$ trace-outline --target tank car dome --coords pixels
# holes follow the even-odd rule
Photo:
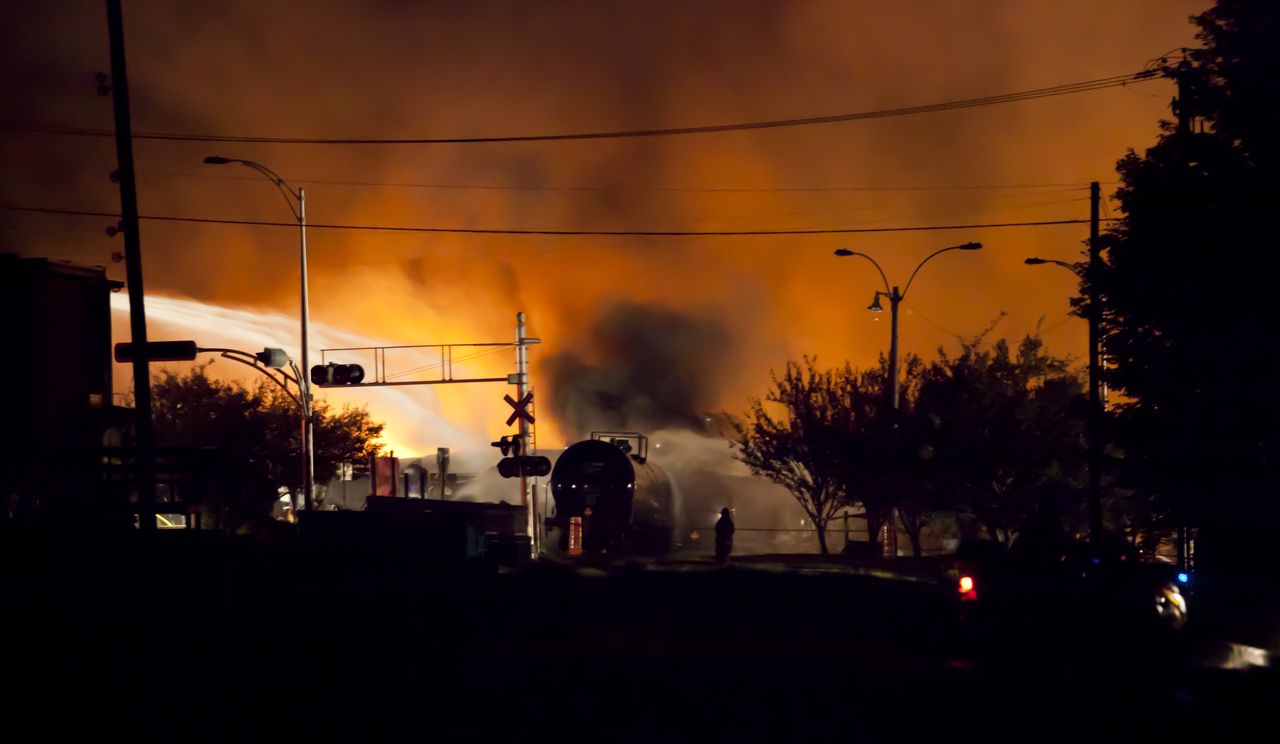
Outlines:
[[[582,516],[589,507],[593,516],[625,523],[630,519],[632,494],[635,480],[635,471],[631,458],[614,444],[598,440],[585,440],[572,445],[559,456],[551,475],[552,495],[555,500],[558,517]]]

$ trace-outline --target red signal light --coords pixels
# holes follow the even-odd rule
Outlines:
[[[962,600],[977,600],[976,584],[972,576],[964,575],[958,579],[958,589]]]

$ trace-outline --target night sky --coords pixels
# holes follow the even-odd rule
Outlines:
[[[986,96],[1139,71],[1153,57],[1193,42],[1188,16],[1205,8],[1202,1],[776,2],[667,3],[133,2],[124,3],[134,127],[136,131],[308,137],[486,136],[682,126],[835,114]],[[1174,91],[1161,80],[1127,88],[945,113],[767,131],[585,142],[341,147],[140,141],[135,144],[141,213],[289,222],[290,216],[272,186],[245,169],[201,165],[209,153],[261,161],[306,190],[313,223],[485,228],[728,230],[903,226],[1088,218],[1088,181],[1113,189],[1115,159],[1152,143]],[[1064,270],[1024,267],[1025,256],[1077,260],[1088,225],[1033,228],[746,238],[524,237],[311,230],[313,321],[397,344],[507,340],[519,309],[546,343],[533,355],[535,388],[548,359],[608,367],[627,355],[608,334],[627,308],[661,321],[627,333],[696,331],[706,343],[686,344],[680,374],[697,376],[690,408],[739,411],[764,389],[770,369],[808,352],[826,363],[872,364],[887,342],[888,321],[864,310],[880,280],[867,262],[832,257],[840,246],[873,254],[898,284],[933,249],[976,239],[983,252],[946,255],[922,271],[903,307],[902,348],[923,354],[979,332],[1004,312],[995,335],[1022,336],[1041,322],[1052,351],[1083,358],[1085,323],[1065,315],[1075,282]],[[96,95],[93,73],[109,69],[104,5],[88,2],[6,2],[0,12],[1,124],[111,128],[111,101]],[[144,222],[142,236],[147,293],[293,316],[297,309],[296,229]],[[118,211],[111,139],[0,131],[0,205]],[[124,244],[102,234],[110,219],[0,212],[0,250],[106,265],[120,279],[124,267],[109,260]],[[505,433],[501,387],[456,387],[439,395],[444,416],[479,438]],[[452,444],[444,434],[397,432],[392,402],[371,400],[375,415],[393,421],[389,440],[406,448]],[[551,425],[538,435],[553,443],[574,433]],[[475,371],[500,371],[510,360],[490,356]],[[277,344],[296,349],[296,328]],[[157,324],[152,337],[175,336]]]

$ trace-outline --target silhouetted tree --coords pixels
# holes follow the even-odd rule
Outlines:
[[[751,400],[745,422],[735,423],[738,457],[757,475],[764,476],[786,488],[795,498],[815,526],[821,552],[828,553],[826,530],[828,523],[844,502],[844,488],[838,463],[845,441],[845,429],[851,416],[844,393],[834,372],[817,370],[814,359],[805,356],[802,363],[789,362],[780,378],[774,374],[772,389],[764,398]]]
[[[252,520],[268,514],[281,485],[295,492],[302,490],[302,476],[299,452],[301,429],[297,404],[281,390],[263,379],[253,386],[208,376],[208,364],[202,364],[182,376],[162,370],[152,384],[156,442],[163,446],[216,448],[236,472],[222,475],[237,484],[233,493],[222,494],[223,505],[232,524]],[[315,401],[315,462],[316,482],[322,484],[334,477],[339,462],[351,461],[357,471],[366,471],[369,458],[379,450],[378,440],[384,425],[374,422],[366,409],[346,406],[335,412],[325,401]]]
[[[1158,142],[1141,156],[1131,151],[1118,163],[1120,219],[1105,237],[1106,262],[1096,279],[1104,302],[1108,381],[1127,396],[1114,432],[1129,467],[1144,476],[1135,485],[1154,513],[1166,513],[1174,522],[1202,524],[1219,553],[1233,553],[1280,528],[1280,499],[1275,488],[1280,426],[1280,347],[1272,342],[1277,319],[1270,254],[1276,231],[1272,218],[1280,191],[1275,152],[1280,126],[1280,4],[1264,0],[1219,0],[1214,8],[1194,18],[1204,47],[1165,64],[1164,73],[1181,81],[1183,93],[1175,107],[1186,126],[1164,121]],[[1268,559],[1241,555],[1237,565]]]
[[[992,538],[1007,544],[1034,513],[1049,508],[1062,517],[1080,506],[1083,469],[1083,420],[1073,413],[1073,401],[1082,396],[1082,382],[1068,369],[1068,361],[1048,354],[1038,336],[1028,336],[1020,342],[1015,353],[1003,339],[984,349],[979,338],[963,343],[958,357],[944,354],[924,368],[910,417],[915,421],[910,431],[922,453],[921,464],[930,488],[936,489],[925,504],[974,514]]]
[[[877,368],[859,372],[846,365],[833,375],[845,407],[837,468],[841,474],[846,502],[862,507],[867,522],[868,540],[875,541],[885,523],[897,515],[897,520],[907,533],[915,554],[919,555],[921,530],[934,511],[933,492],[923,472],[921,441],[913,410],[923,364],[917,355],[906,355],[901,364],[900,408],[894,411],[887,396],[888,360],[882,356]]]
[[[820,371],[812,358],[790,363],[764,400],[753,400],[744,422],[737,425],[739,457],[756,473],[776,481],[791,491],[816,526],[821,549],[826,552],[826,524],[841,506],[861,506],[866,516],[869,539],[875,540],[882,526],[894,515],[919,556],[924,528],[943,512],[973,513],[993,538],[1008,543],[1024,523],[1040,511],[1073,518],[1083,501],[1083,420],[1079,413],[1083,384],[1069,369],[1069,361],[1049,354],[1038,336],[1025,337],[1014,354],[1003,339],[984,349],[981,337],[965,342],[956,358],[939,351],[939,358],[927,365],[914,355],[904,359],[900,408],[892,411],[886,395],[887,365],[883,359],[877,369],[858,371],[849,366]]]
[[[1175,526],[1172,513],[1165,499],[1160,498],[1158,494],[1146,488],[1133,488],[1123,485],[1130,480],[1123,472],[1117,474],[1113,471],[1126,469],[1122,459],[1109,465],[1110,469],[1120,480],[1104,494],[1104,522],[1125,537],[1145,558],[1154,555],[1163,541],[1170,537]],[[1146,480],[1142,474],[1134,473],[1134,480],[1139,483]]]

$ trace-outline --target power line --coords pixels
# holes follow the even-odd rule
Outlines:
[[[959,191],[989,191],[1038,189],[1068,191],[1084,191],[1089,188],[1087,184],[1059,183],[1037,184],[980,185],[866,186],[799,187],[732,187],[710,186],[706,187],[658,186],[582,186],[576,185],[554,186],[532,186],[489,184],[419,183],[363,181],[351,181],[299,178],[297,182],[306,184],[458,190],[533,191],[568,192],[648,192],[709,193],[781,193],[880,192]],[[255,180],[245,176],[243,180]]]
[[[687,186],[572,185],[538,185],[435,183],[329,179],[293,176],[287,180],[302,185],[324,185],[451,190],[474,190],[550,192],[622,192],[767,193],[882,192],[980,191],[1005,191],[1038,190],[1042,193],[1088,191],[1090,182],[1058,182],[1003,184],[961,184],[858,186],[853,185],[777,187]],[[152,177],[261,182],[261,177],[250,175],[244,176],[208,173],[139,170],[138,174]],[[7,168],[18,168],[36,171],[50,170],[36,163],[0,163]],[[89,168],[71,168],[67,171],[101,174],[105,169]],[[1103,181],[1104,186],[1114,184],[1119,181]]]
[[[703,134],[782,128],[870,120],[979,107],[1059,96],[1125,86],[1155,79],[1161,75],[1157,70],[1144,70],[1134,73],[1004,94],[921,105],[833,115],[697,126],[531,135],[486,136],[482,137],[350,138],[284,137],[153,132],[133,132],[134,139],[197,142],[320,145],[403,145],[504,143],[595,140]],[[106,137],[115,135],[111,130],[56,126],[6,126],[6,130],[45,134]]]
[[[928,315],[913,307],[909,309],[909,314],[913,316],[917,316],[926,322],[927,324],[951,337],[964,341],[963,335],[943,326],[933,319]]]
[[[766,210],[735,210],[730,214],[705,212],[700,223],[703,230],[717,229],[721,225],[739,225],[745,217],[757,224],[770,222],[777,218],[789,218],[804,217],[809,222],[824,218],[844,221],[852,218],[855,214],[869,216],[874,215],[875,219],[860,219],[849,226],[862,226],[892,224],[901,218],[901,213],[914,209],[913,205],[904,203],[894,204],[874,204],[842,205],[825,206],[818,204],[796,205],[801,208],[782,211]],[[1048,199],[1046,200],[984,203],[980,205],[969,203],[954,203],[945,205],[941,211],[930,210],[931,220],[951,219],[952,215],[961,214],[968,218],[977,219],[979,215],[1087,202],[1089,197]],[[649,228],[651,219],[641,223],[632,223],[632,229],[640,230]],[[1007,198],[1025,196],[1020,193],[1001,195]],[[804,225],[792,222],[793,229],[798,229]],[[1031,194],[1041,192],[1025,192]]]
[[[1069,312],[1065,317],[1054,323],[1038,331],[1040,335],[1046,335],[1056,330],[1071,321],[1077,319],[1077,316]]]
[[[875,192],[985,191],[1043,190],[1048,191],[1087,191],[1089,187],[1087,182],[1070,183],[1066,182],[1030,184],[883,186],[829,186],[767,187],[687,186],[530,185],[433,183],[366,181],[296,177],[289,180],[304,185],[330,185],[364,187],[525,192],[614,192],[637,193],[816,193]],[[143,175],[182,178],[215,178],[226,180],[262,181],[255,176],[223,176],[170,172],[142,172]]]
[[[728,230],[604,230],[570,229],[470,228],[307,223],[307,229],[348,230],[448,234],[620,237],[738,237],[906,232],[1051,226],[1089,223],[1088,219],[1062,219],[1033,221],[911,226]],[[140,215],[140,219],[152,221],[271,227],[299,228],[296,222],[227,219],[164,215]],[[0,205],[0,210],[33,213],[114,218],[118,219],[119,215],[113,212]]]

